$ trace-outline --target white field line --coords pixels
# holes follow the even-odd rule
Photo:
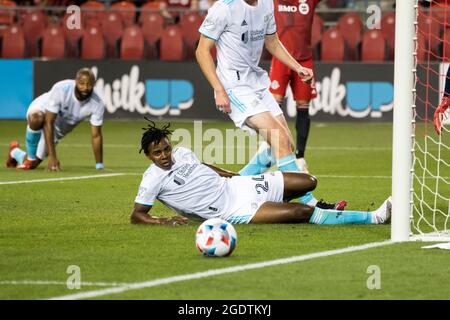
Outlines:
[[[127,175],[124,173],[111,173],[109,174],[100,174],[96,175],[80,176],[71,177],[51,178],[41,179],[29,180],[7,181],[0,181],[0,185],[22,184],[29,183],[51,182],[54,181],[76,180],[88,179],[101,178],[119,176]]]
[[[32,285],[30,286],[38,285],[42,285],[49,286],[47,285],[67,286],[67,282],[63,281],[51,281],[31,280],[3,280],[5,281],[0,281],[0,285]],[[87,286],[110,287],[129,285],[130,284],[125,283],[105,282],[80,282],[80,287]]]
[[[387,241],[371,243],[339,249],[314,253],[286,258],[279,259],[256,263],[241,265],[218,269],[214,269],[206,271],[164,278],[142,282],[135,283],[111,288],[88,291],[75,294],[53,297],[49,300],[74,300],[92,298],[113,294],[121,293],[127,291],[135,290],[179,282],[216,276],[220,275],[269,267],[274,266],[282,265],[324,257],[353,252],[365,250],[372,248],[389,245],[395,243],[388,239]]]

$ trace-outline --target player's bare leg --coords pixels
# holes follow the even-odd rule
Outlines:
[[[292,172],[283,172],[284,186],[283,198],[285,201],[289,201],[299,197],[303,195],[308,192],[312,191],[316,188],[317,184],[317,179],[309,174]]]
[[[274,157],[278,159],[292,154],[291,144],[289,134],[280,122],[269,112],[263,112],[252,116],[247,119],[247,124],[253,128],[264,137],[265,140],[270,144]]]
[[[300,203],[286,203],[266,202],[261,205],[252,219],[250,223],[308,223],[312,216],[314,211],[314,208],[304,204]]]

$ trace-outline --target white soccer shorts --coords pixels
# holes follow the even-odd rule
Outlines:
[[[281,171],[277,171],[255,176],[234,176],[227,181],[229,193],[231,197],[229,205],[229,211],[225,214],[221,216],[221,218],[233,224],[245,224],[250,222],[262,204],[266,202],[283,202],[284,184],[284,179]]]

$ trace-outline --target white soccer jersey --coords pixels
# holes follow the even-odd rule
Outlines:
[[[186,148],[181,147],[173,149],[172,156],[174,163],[170,170],[164,170],[153,164],[147,169],[143,176],[135,202],[141,204],[150,206],[154,204],[155,199],[157,199],[180,214],[192,218],[199,216],[205,219],[219,217],[223,214],[229,211],[227,198],[229,199],[227,184],[227,178],[222,177],[209,167],[201,163],[192,151]]]
[[[86,118],[90,116],[90,123],[95,126],[101,126],[103,123],[103,118],[105,107],[104,103],[97,93],[94,91],[89,99],[80,102],[75,95],[75,80],[64,80],[56,83],[50,91],[36,98],[31,104],[29,109],[36,108],[44,112],[48,110],[49,111],[57,114],[55,122],[55,136],[62,137],[71,131],[82,121]]]
[[[269,78],[266,71],[258,66],[264,44],[265,36],[276,32],[276,26],[274,16],[273,0],[257,0],[255,7],[248,4],[243,0],[218,0],[208,11],[207,16],[199,29],[201,34],[216,41],[218,63],[217,68],[217,73],[220,80],[226,89],[237,89],[245,91],[257,91],[267,88],[270,84]]]

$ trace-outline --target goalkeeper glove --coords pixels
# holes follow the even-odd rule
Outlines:
[[[436,108],[433,121],[435,129],[438,135],[442,134],[441,133],[442,125],[442,120],[446,117],[445,113],[450,104],[450,97],[446,96],[444,96],[441,101],[440,105]]]

